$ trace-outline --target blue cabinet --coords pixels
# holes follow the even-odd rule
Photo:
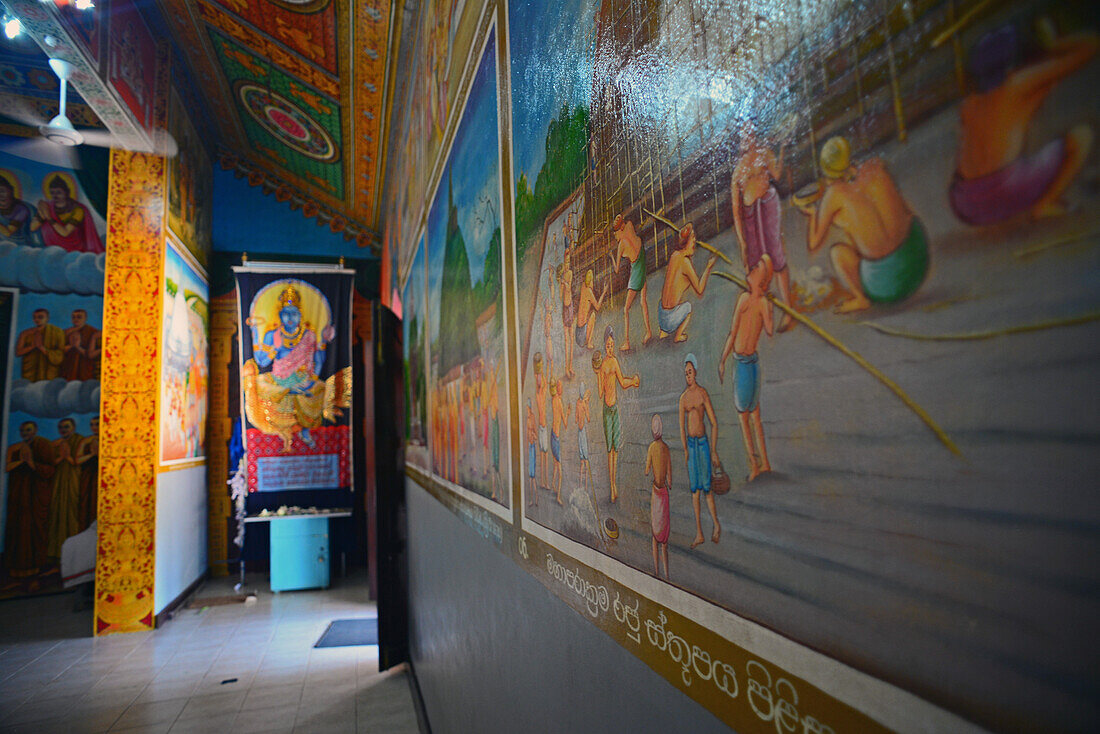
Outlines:
[[[328,517],[298,517],[274,517],[270,522],[270,583],[272,591],[315,588],[327,588],[330,583]]]

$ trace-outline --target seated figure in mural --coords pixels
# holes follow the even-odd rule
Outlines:
[[[832,245],[830,254],[834,268],[851,297],[836,308],[838,314],[868,309],[872,303],[893,303],[905,300],[917,290],[924,280],[929,268],[929,249],[924,227],[904,200],[881,159],[873,158],[856,167],[852,165],[850,144],[845,138],[838,136],[829,139],[822,147],[820,162],[825,177],[816,197],[794,203],[808,216],[807,245],[811,255],[823,245],[833,226],[843,232],[845,239]]]
[[[105,251],[89,210],[73,198],[73,185],[61,173],[54,173],[47,177],[46,184],[49,200],[40,200],[32,218],[30,229],[36,232],[40,231],[45,246],[59,246],[67,251],[101,253]]]
[[[961,221],[974,225],[987,225],[1026,213],[1035,218],[1063,214],[1062,195],[1083,166],[1092,146],[1093,130],[1083,122],[1028,156],[1024,151],[1029,125],[1048,96],[1061,81],[1087,64],[1098,50],[1098,37],[1093,31],[1057,38],[1048,20],[1041,26],[1047,53],[1041,60],[1014,70],[1020,46],[1015,28],[1008,26],[982,36],[970,52],[969,69],[975,89],[959,103],[960,131],[957,166],[949,193],[952,209]]]
[[[718,260],[716,255],[711,256],[701,277],[697,275],[691,259],[696,249],[696,239],[693,226],[689,223],[680,230],[675,248],[668,261],[658,311],[659,337],[664,339],[671,333],[675,334],[674,342],[682,342],[687,340],[686,329],[691,319],[692,303],[683,299],[684,294],[690,287],[699,297],[703,296],[709,277]]]
[[[326,384],[319,376],[325,357],[325,348],[335,335],[335,328],[329,323],[319,336],[309,323],[302,323],[301,295],[293,285],[287,285],[278,297],[278,325],[260,333],[253,319],[249,319],[253,334],[253,366],[245,368],[246,392],[246,407],[249,421],[263,432],[277,434],[284,440],[284,451],[289,451],[294,433],[298,433],[303,442],[312,447],[313,441],[308,429],[320,426],[324,418]],[[253,396],[249,396],[248,383],[254,379]]]
[[[63,359],[58,375],[67,380],[86,380],[99,378],[99,353],[98,346],[100,331],[93,326],[87,323],[87,313],[85,309],[76,309],[71,313],[72,326],[65,330],[65,342]]]
[[[59,327],[49,323],[49,311],[43,307],[33,311],[32,318],[35,325],[21,332],[17,341],[15,355],[21,358],[21,375],[23,379],[33,382],[57,378],[64,358],[65,332]]]
[[[31,244],[30,224],[33,214],[29,205],[18,197],[18,183],[8,171],[0,171],[0,236],[18,244],[25,245]]]
[[[21,440],[8,448],[5,467],[8,474],[8,500],[4,538],[3,561],[9,575],[15,579],[37,575],[47,563],[47,532],[52,481],[55,471],[53,448],[50,441],[37,433],[37,424],[31,420],[20,424],[19,432]]]

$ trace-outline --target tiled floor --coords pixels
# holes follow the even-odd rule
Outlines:
[[[248,587],[258,591],[257,602],[178,610],[174,618],[153,632],[90,638],[91,611],[74,612],[72,594],[0,602],[0,732],[77,733],[128,732],[154,734],[192,732],[373,732],[396,734],[419,732],[408,676],[403,669],[378,673],[378,646],[315,649],[311,647],[332,619],[374,616],[375,607],[368,597],[364,576],[334,579],[337,585],[326,591],[269,593],[264,576],[255,576]],[[199,598],[233,595],[232,580],[209,581],[198,593]]]

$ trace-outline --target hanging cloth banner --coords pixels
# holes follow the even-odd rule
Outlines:
[[[240,381],[242,389],[243,443],[246,451],[248,492],[351,488],[351,310],[354,270],[280,265],[235,267],[240,329]]]

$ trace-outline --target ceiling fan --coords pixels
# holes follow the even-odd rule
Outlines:
[[[72,149],[76,146],[87,145],[102,147],[123,147],[111,132],[99,130],[77,130],[67,115],[67,92],[68,82],[73,70],[73,65],[62,59],[52,58],[47,62],[59,79],[59,113],[48,121],[44,121],[29,108],[24,99],[10,95],[0,95],[0,113],[18,122],[37,129],[41,137],[10,145],[4,150],[14,155],[71,168],[80,168],[79,158]],[[162,131],[152,151],[144,150],[165,157],[173,157],[178,153],[178,147],[171,135]]]

